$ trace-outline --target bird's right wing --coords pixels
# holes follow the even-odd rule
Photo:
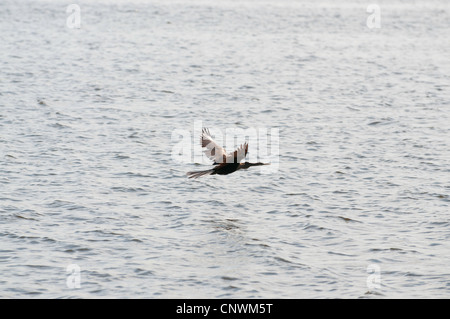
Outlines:
[[[204,152],[207,157],[212,160],[216,163],[221,163],[225,162],[226,155],[226,150],[214,141],[210,134],[209,129],[205,128],[203,128],[200,142],[202,147],[205,148]]]
[[[228,154],[226,158],[226,162],[229,163],[240,163],[246,156],[248,152],[248,144],[246,141],[244,144],[239,147],[233,152]]]

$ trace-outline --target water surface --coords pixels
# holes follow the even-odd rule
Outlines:
[[[56,1],[1,1],[0,7],[0,296],[4,298],[343,298],[448,298],[450,294],[450,222],[449,218],[450,164],[450,81],[449,4],[445,1],[381,2],[381,29],[367,28],[367,3],[363,1],[211,1],[80,1],[81,29],[67,28],[66,4]],[[195,120],[220,130],[232,127],[279,129],[280,143],[279,171],[264,175],[256,168],[226,176],[213,176],[188,181],[186,171],[208,168],[202,164],[174,162],[172,132],[177,129],[192,132]],[[80,288],[69,288],[67,267],[74,264],[80,267]],[[371,285],[374,274],[381,285]]]

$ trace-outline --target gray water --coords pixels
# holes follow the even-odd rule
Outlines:
[[[67,6],[73,2],[57,1],[0,1],[0,298],[450,298],[450,124],[450,4],[446,1],[380,1],[381,28],[368,28],[367,1],[107,1],[79,1],[81,28],[69,28]],[[196,120],[219,131],[234,127],[279,129],[279,168],[268,175],[255,168],[225,176],[208,176],[196,180],[186,179],[186,171],[210,168],[202,163],[179,163],[170,156],[177,141],[171,137],[176,129],[192,132]],[[192,149],[198,147],[198,137],[193,133]]]

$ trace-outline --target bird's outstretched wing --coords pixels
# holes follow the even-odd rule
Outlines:
[[[226,163],[238,163],[242,161],[246,156],[248,152],[248,144],[246,141],[243,145],[241,144],[239,148],[238,148],[233,152],[227,155],[226,159]]]
[[[227,155],[226,150],[215,141],[213,139],[210,134],[209,129],[205,128],[203,128],[200,141],[202,147],[205,148],[204,152],[206,156],[210,159],[214,161],[215,164],[225,162],[225,159]]]

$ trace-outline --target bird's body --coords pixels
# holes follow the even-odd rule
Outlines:
[[[191,178],[197,178],[206,175],[213,175],[217,174],[222,175],[226,175],[234,172],[240,169],[246,169],[251,166],[268,165],[264,163],[249,163],[251,162],[240,163],[242,159],[244,159],[248,152],[248,144],[245,143],[232,153],[227,154],[224,148],[222,147],[213,140],[207,128],[203,128],[200,142],[201,142],[202,147],[206,148],[205,153],[210,159],[214,161],[212,169],[201,171],[188,172],[187,175]]]

